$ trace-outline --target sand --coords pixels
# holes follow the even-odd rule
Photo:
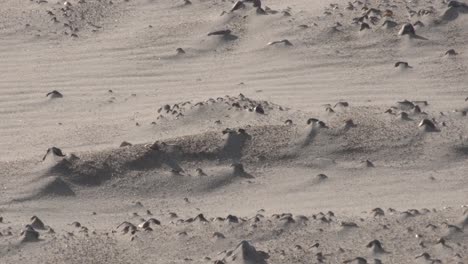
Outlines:
[[[346,1],[264,0],[239,2],[206,0],[176,1],[142,0],[2,1],[0,12],[0,251],[0,263],[248,263],[468,263],[468,116],[468,54],[468,6],[461,1]]]

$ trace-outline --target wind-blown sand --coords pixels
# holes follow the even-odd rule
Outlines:
[[[234,2],[209,0],[173,1],[145,0],[74,0],[67,2],[2,0],[0,16],[0,263],[373,263],[468,263],[468,88],[468,27],[468,6],[460,1],[335,1],[275,0]]]

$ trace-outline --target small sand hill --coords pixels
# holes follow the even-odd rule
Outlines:
[[[181,194],[187,191],[194,194],[220,190],[234,183],[256,178],[257,168],[262,165],[273,166],[326,166],[330,168],[373,168],[377,166],[369,159],[387,164],[383,167],[402,166],[409,168],[425,165],[428,169],[437,167],[450,158],[455,161],[464,158],[464,130],[467,124],[459,123],[456,116],[449,115],[437,116],[435,123],[431,122],[435,129],[428,131],[419,120],[430,120],[430,106],[418,106],[409,101],[397,102],[386,111],[382,108],[353,106],[346,102],[340,102],[332,106],[334,110],[317,114],[301,112],[282,111],[283,107],[270,103],[262,103],[243,97],[224,102],[212,100],[189,107],[175,105],[161,107],[159,112],[173,117],[173,110],[181,113],[181,117],[164,120],[168,126],[183,119],[189,124],[206,114],[207,120],[228,119],[222,115],[229,113],[244,126],[229,128],[215,127],[198,125],[199,130],[212,130],[198,134],[144,144],[129,144],[106,151],[76,155],[66,155],[60,150],[48,151],[38,170],[40,177],[34,180],[27,197],[44,197],[48,195],[61,195],[72,196],[84,188],[90,187],[109,188],[125,192],[129,187],[141,190],[140,195],[159,193]],[[262,121],[268,123],[269,118],[273,119],[270,123],[278,123],[280,118],[290,118],[292,124],[261,125]],[[397,114],[407,110],[408,119],[402,120]],[[432,161],[429,157],[440,157],[441,161]],[[308,116],[316,116],[322,119],[312,118],[304,119]],[[202,106],[207,113],[199,113]],[[260,120],[258,125],[253,120]]]
[[[29,226],[27,226],[21,233],[21,241],[22,243],[33,242],[37,242],[39,239],[39,234],[33,227]]]
[[[265,252],[257,251],[256,248],[246,241],[242,241],[235,249],[226,253],[226,257],[224,259],[226,264],[227,263],[250,264],[261,264],[265,263],[268,256]]]
[[[466,3],[458,1],[449,1],[446,8],[441,15],[440,19],[443,21],[451,21],[456,19],[460,16],[463,16],[464,14],[468,14],[468,6]]]
[[[24,193],[29,193],[22,197],[14,199],[17,201],[22,201],[35,199],[46,198],[53,198],[59,196],[74,196],[75,194],[69,184],[65,182],[62,178],[58,177],[51,176],[46,178],[39,181],[33,183],[24,187],[26,190],[21,191]]]
[[[222,130],[226,128],[243,127],[251,125],[257,126],[262,124],[266,125],[279,124],[283,124],[287,117],[291,115],[293,111],[286,107],[278,105],[272,102],[250,98],[240,94],[236,96],[227,95],[222,97],[211,98],[201,101],[188,101],[171,104],[165,104],[158,108],[152,123],[151,127],[142,132],[149,136],[155,133],[162,135],[165,137],[183,136],[207,131]]]

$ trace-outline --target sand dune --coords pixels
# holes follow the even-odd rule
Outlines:
[[[347,1],[291,1],[135,0],[3,1],[0,13],[0,161],[0,263],[342,263],[468,263],[467,162],[468,153],[467,90],[467,39],[468,5],[461,1],[389,1],[385,0]]]

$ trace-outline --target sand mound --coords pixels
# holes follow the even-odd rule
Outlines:
[[[436,125],[431,120],[427,119],[423,119],[419,124],[418,126],[422,129],[427,132],[436,132],[440,130],[436,127]]]
[[[390,20],[385,20],[382,25],[382,28],[386,29],[389,30],[387,29],[392,29],[398,26],[398,23],[394,22],[396,21]]]
[[[56,160],[61,160],[61,158],[65,157],[65,156],[61,149],[56,147],[52,147],[48,149],[47,148],[46,154],[43,156],[42,160],[44,161],[47,160],[45,159],[53,161],[52,160],[58,161]]]
[[[21,232],[20,237],[21,235],[21,243],[35,242],[39,241],[39,232],[36,231],[31,225],[27,225],[25,229]]]
[[[63,95],[59,92],[55,90],[52,91],[46,94],[46,98],[47,97],[50,99],[63,98]]]
[[[266,101],[256,100],[246,97],[241,93],[238,97],[228,96],[213,98],[204,101],[194,102],[188,101],[177,103],[171,105],[167,104],[158,109],[158,119],[168,119],[183,118],[188,121],[192,118],[199,120],[195,117],[203,116],[203,122],[211,122],[220,121],[220,125],[226,118],[226,116],[239,117],[249,120],[255,119],[260,114],[269,114],[269,112],[278,111],[284,111],[288,109],[282,106]],[[262,108],[262,112],[258,110]]]
[[[468,14],[468,5],[464,3],[457,1],[449,1],[448,4],[448,8],[444,11],[443,12],[440,18],[444,21],[452,21],[458,18],[460,14]]]
[[[72,183],[80,185],[89,186],[98,185],[110,178],[111,171],[106,163],[101,163],[98,167],[93,165],[93,161],[89,161],[81,163],[64,163],[65,165],[58,174],[56,168],[54,168],[54,173],[51,175],[56,174],[61,175],[63,178]]]
[[[50,177],[52,178],[47,180],[47,181],[37,194],[35,195],[36,197],[55,196],[74,196],[75,194],[68,184],[59,177]]]
[[[254,177],[242,168],[261,163],[274,164],[280,162],[284,164],[316,164],[325,157],[332,161],[336,158],[366,160],[360,167],[373,167],[368,158],[377,159],[407,160],[408,156],[399,154],[408,152],[423,153],[428,149],[435,149],[443,143],[427,141],[421,131],[432,132],[441,130],[428,118],[424,118],[419,128],[417,123],[400,112],[405,122],[389,121],[381,109],[353,107],[348,102],[340,102],[334,106],[335,114],[324,116],[324,121],[317,118],[305,118],[310,114],[297,112],[289,116],[297,120],[286,126],[281,120],[287,112],[281,107],[269,102],[252,100],[242,96],[236,97],[227,97],[209,100],[194,106],[182,103],[161,107],[159,112],[163,114],[178,111],[188,123],[193,119],[198,120],[198,116],[205,115],[214,120],[230,111],[239,112],[253,117],[252,121],[259,117],[266,123],[278,121],[279,125],[247,125],[242,128],[214,129],[210,131],[143,145],[138,144],[115,147],[107,151],[86,154],[79,158],[64,155],[57,147],[49,149],[43,163],[46,169],[41,173],[42,182],[29,197],[42,197],[56,195],[72,196],[80,188],[88,186],[108,186],[124,191],[126,185],[142,189],[141,195],[149,194],[151,189],[179,194],[186,188],[193,192],[209,192],[221,189]],[[415,117],[421,114],[420,107],[428,107],[428,102],[403,100],[391,109],[392,115],[404,110],[413,111]],[[443,149],[453,152],[450,148],[453,144],[448,137]],[[167,120],[166,124],[176,123],[179,119]],[[418,159],[417,154],[410,159]],[[337,166],[333,162],[328,166]],[[391,145],[392,151],[386,150]],[[202,114],[197,111],[207,111]]]
[[[16,198],[15,201],[22,201],[33,200],[43,198],[49,198],[65,196],[73,196],[76,194],[69,185],[59,177],[55,176],[50,176],[42,179],[38,182],[33,183],[32,186],[26,187],[28,190],[24,192],[29,194],[22,195],[20,198]]]
[[[255,250],[256,248],[246,241],[242,241],[234,250],[227,252],[225,257],[222,259],[226,263],[251,264],[261,264],[266,263],[266,259],[268,258],[268,254],[264,252]]]
[[[369,242],[367,246],[366,247],[370,250],[372,254],[382,254],[387,253],[384,249],[380,241],[378,240],[374,240],[370,242]]]
[[[72,158],[61,151],[50,149],[44,158],[40,179],[23,197],[33,198],[59,196],[77,196],[89,186],[99,186],[103,194],[119,192],[126,193],[138,188],[140,196],[167,193],[176,196],[181,195],[185,192],[196,194],[232,189],[239,184],[251,183],[257,180],[257,169],[259,164],[274,166],[281,164],[291,166],[302,165],[329,168],[344,166],[342,162],[351,163],[353,168],[370,168],[374,164],[368,159],[377,160],[384,165],[387,160],[394,162],[405,161],[414,162],[419,159],[421,154],[438,149],[439,155],[454,153],[455,147],[461,145],[443,133],[444,141],[432,141],[423,132],[454,130],[459,128],[449,127],[439,128],[439,121],[435,130],[431,130],[431,120],[425,117],[419,128],[416,120],[422,117],[421,107],[429,107],[426,101],[401,101],[391,108],[391,115],[401,114],[405,122],[399,122],[395,119],[388,120],[388,113],[384,113],[381,108],[350,106],[348,102],[341,101],[335,105],[333,115],[320,114],[320,118],[306,118],[313,114],[307,113],[282,111],[283,108],[270,102],[259,101],[246,98],[242,96],[208,100],[193,107],[188,104],[177,104],[161,107],[160,114],[167,114],[173,111],[183,114],[180,118],[188,123],[192,120],[199,120],[200,116],[206,116],[214,120],[231,111],[245,115],[253,119],[238,119],[248,124],[240,128],[228,128],[223,130],[217,126],[209,131],[147,144],[135,144],[124,147],[115,146],[107,151],[84,153],[80,154],[80,158]],[[306,186],[328,186],[329,184],[317,184],[329,181],[319,178],[307,179]],[[403,110],[414,112],[417,108],[419,113],[411,113],[411,117],[402,115]],[[255,124],[259,117],[265,124],[278,122],[278,125]],[[169,125],[181,121],[175,118],[164,122]],[[292,121],[291,125],[284,125],[283,121],[286,116]]]
[[[45,230],[45,226],[41,219],[40,220],[37,216],[33,216],[32,218],[31,216],[31,222],[29,226],[32,228],[36,229]]]

